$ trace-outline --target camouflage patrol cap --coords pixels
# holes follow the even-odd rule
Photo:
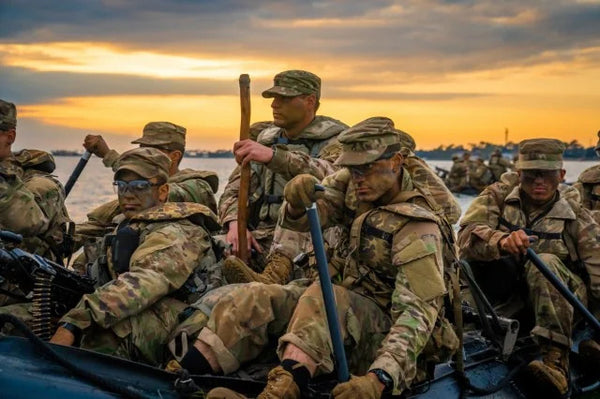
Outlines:
[[[185,151],[185,142],[186,128],[169,122],[151,122],[146,124],[143,130],[143,136],[131,142],[137,144],[155,147],[172,151],[176,150]]]
[[[540,138],[523,140],[519,144],[519,153],[516,167],[521,170],[532,169],[558,170],[563,168],[563,153],[566,147],[564,143],[556,139]]]
[[[287,97],[291,97],[309,94],[315,94],[318,100],[320,98],[321,80],[318,76],[310,72],[301,70],[289,70],[277,74],[274,78],[274,86],[271,88],[262,92],[262,96],[265,98],[270,98],[279,95]]]
[[[403,146],[414,150],[415,143],[410,135],[394,128],[394,124],[391,119],[384,117],[371,117],[343,131],[337,138],[342,145],[342,151],[340,157],[336,160],[335,164],[345,166],[367,164],[376,161],[386,154],[392,154],[398,152]]]
[[[161,181],[166,182],[169,177],[169,171],[171,163],[170,158],[158,149],[150,147],[140,147],[125,152],[117,159],[118,167],[115,173],[115,177],[120,171],[129,170],[147,179],[157,178]]]
[[[17,113],[16,108],[14,104],[0,99],[0,130],[7,130],[11,129],[16,128],[16,119]]]

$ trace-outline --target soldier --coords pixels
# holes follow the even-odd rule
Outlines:
[[[63,263],[63,257],[70,253],[72,241],[66,231],[66,225],[71,222],[65,204],[65,192],[60,182],[51,174],[55,167],[54,159],[51,154],[38,150],[24,150],[14,153],[11,149],[16,137],[16,105],[0,99],[0,229],[5,229],[23,235],[24,239],[20,245],[23,249],[59,263]],[[0,294],[0,306],[23,301],[16,299],[24,294],[15,286],[5,281],[0,284],[1,291],[11,293],[13,297]],[[28,312],[22,315],[28,320]]]
[[[479,193],[488,185],[493,182],[493,175],[491,171],[488,167],[484,162],[482,158],[478,158],[471,164],[472,166],[468,172],[470,185]]]
[[[350,366],[353,373],[361,375],[337,386],[333,391],[334,397],[379,398],[384,391],[399,393],[417,379],[424,378],[427,361],[439,360],[456,349],[457,337],[441,311],[446,288],[443,276],[443,241],[439,221],[421,190],[415,187],[409,173],[403,166],[399,135],[387,122],[368,120],[345,131],[339,138],[344,148],[337,164],[345,168],[323,179],[325,194],[317,195],[314,188],[319,179],[307,174],[297,176],[288,183],[284,192],[284,226],[303,231],[309,230],[304,208],[316,200],[324,225],[343,224],[350,229],[349,241],[350,255],[334,258],[329,268],[341,284],[334,286],[342,331],[349,353]],[[333,372],[332,350],[319,285],[299,280],[284,286],[255,283],[246,284],[220,299],[212,310],[208,323],[182,361],[182,366],[192,368],[192,372],[233,372],[244,362],[251,360],[263,350],[270,336],[279,335],[278,353],[282,364],[270,371],[268,385],[258,398],[300,398],[312,376]],[[219,387],[208,394],[208,398],[243,398],[239,394]]]
[[[156,148],[138,148],[123,153],[118,159],[114,185],[118,192],[120,209],[124,220],[119,223],[114,235],[105,237],[103,249],[92,270],[92,274],[97,280],[98,286],[94,293],[85,295],[78,304],[63,317],[51,342],[64,345],[78,344],[82,347],[154,365],[163,363],[163,349],[171,329],[176,325],[178,314],[207,287],[204,275],[216,262],[209,231],[218,228],[216,215],[204,204],[167,202],[169,187],[167,183],[171,160]]]
[[[50,153],[38,150],[24,150],[14,153],[11,149],[16,137],[16,108],[13,104],[0,99],[0,183],[2,187],[0,199],[0,227],[24,235],[23,249],[61,263],[66,253],[70,251],[69,242],[65,233],[65,224],[71,222],[64,204],[65,198],[64,187],[51,173],[56,169],[54,159]]]
[[[263,275],[255,274],[252,278],[260,281],[284,283],[292,268],[292,259],[301,252],[309,250],[310,242],[308,235],[279,229],[274,241],[275,229],[283,196],[283,189],[288,180],[301,173],[308,173],[320,179],[335,171],[333,164],[339,153],[339,144],[335,137],[348,126],[341,122],[325,116],[316,115],[320,103],[321,79],[313,73],[299,70],[288,70],[274,76],[274,86],[262,93],[264,98],[272,98],[273,125],[262,130],[255,141],[250,139],[236,142],[233,149],[238,165],[251,164],[249,225],[252,230],[247,232],[249,252],[256,251],[250,262],[253,270],[260,272],[264,270]],[[240,182],[240,167],[232,172],[219,203],[219,215],[226,232],[226,242],[231,244],[234,256],[238,251],[238,229],[237,225],[238,197]],[[232,256],[224,261],[224,273],[229,282],[246,282],[250,269],[238,258]],[[271,243],[284,241],[296,243],[285,251],[273,249]]]
[[[494,181],[499,181],[501,175],[514,167],[510,161],[503,157],[500,149],[496,148],[491,155],[489,160],[488,165],[491,170],[493,174]]]
[[[463,153],[463,157],[456,160],[453,157],[453,164],[449,174],[447,178],[446,183],[451,192],[459,192],[465,189],[470,187],[469,173],[473,167],[473,161],[470,160],[471,152],[466,149]]]
[[[573,309],[524,255],[529,247],[535,250],[557,277],[561,280],[585,303],[587,292],[583,279],[586,273],[589,277],[589,293],[597,299],[600,295],[600,227],[595,224],[589,211],[580,206],[577,189],[561,184],[564,177],[563,160],[564,144],[558,140],[541,138],[522,141],[519,145],[519,156],[516,173],[505,173],[500,181],[489,186],[474,200],[462,219],[458,242],[461,256],[469,260],[497,260],[504,256],[512,257],[523,274],[529,297],[535,313],[535,326],[531,333],[539,342],[543,359],[530,362],[527,368],[540,387],[548,387],[551,394],[565,394],[568,389],[568,359],[573,321]],[[600,362],[600,346],[591,340],[580,345],[580,352]],[[506,273],[508,269],[504,266],[501,272]]]
[[[580,174],[577,182],[573,185],[580,193],[582,200],[583,206],[592,211],[593,214],[596,221],[600,224],[600,164],[588,168]],[[598,131],[598,142],[595,148],[596,155],[600,158],[600,131]]]
[[[144,126],[142,137],[131,142],[140,146],[157,148],[171,159],[168,182],[169,188],[169,202],[193,202],[205,205],[216,213],[217,211],[215,195],[218,189],[218,176],[213,172],[201,171],[190,169],[179,170],[179,165],[185,151],[185,142],[186,128],[169,122],[150,122]],[[77,225],[77,232],[75,250],[84,245],[84,253],[73,262],[73,268],[80,271],[84,270],[87,263],[87,258],[95,258],[95,254],[91,253],[95,247],[94,241],[112,231],[116,225],[112,221],[119,213],[119,206],[118,201],[114,200],[100,206],[88,213],[88,221]],[[101,135],[87,135],[83,144],[86,149],[101,158],[105,166],[110,167],[115,171],[118,167],[117,161],[119,154],[114,150],[110,149]]]

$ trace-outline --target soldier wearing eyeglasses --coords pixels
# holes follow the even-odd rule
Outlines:
[[[582,203],[586,208],[591,210],[596,221],[600,224],[600,163],[584,170],[580,175],[577,182],[573,186],[578,189],[582,197]],[[596,155],[600,158],[600,131],[598,131],[598,141],[595,148]]]
[[[521,294],[528,299],[535,315],[534,326],[531,332],[540,345],[541,359],[532,361],[526,368],[537,387],[548,391],[549,396],[565,395],[568,390],[568,369],[569,351],[572,343],[573,317],[573,308],[552,286],[531,262],[524,257],[527,248],[532,248],[556,275],[582,302],[587,303],[587,297],[600,298],[600,228],[594,221],[590,212],[580,205],[579,194],[575,188],[562,184],[565,173],[563,166],[563,152],[566,146],[558,140],[541,138],[525,140],[520,143],[516,173],[505,173],[500,181],[489,186],[474,200],[462,219],[458,240],[461,256],[472,261],[497,260],[481,270],[486,273],[498,272],[498,276],[512,274],[517,276],[515,284],[509,288],[515,291],[520,283],[523,287]],[[598,363],[600,358],[600,347],[593,339],[581,343],[579,347],[580,353]],[[494,285],[500,284],[497,278]]]
[[[84,296],[78,304],[63,317],[51,342],[66,345],[78,344],[82,347],[154,365],[163,363],[163,347],[170,331],[178,323],[177,315],[190,303],[209,288],[210,278],[206,273],[216,262],[210,232],[220,228],[215,214],[205,205],[182,202],[166,202],[169,195],[168,177],[171,160],[157,148],[145,147],[127,151],[118,158],[114,184],[117,193],[121,219],[114,233],[104,237],[101,254],[88,272],[97,280],[96,292]]]

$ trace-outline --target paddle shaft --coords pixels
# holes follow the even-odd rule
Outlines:
[[[309,222],[312,241],[317,263],[320,281],[325,307],[328,324],[332,342],[338,380],[342,382],[348,381],[350,377],[339,324],[338,317],[333,288],[328,270],[328,263],[324,247],[320,221],[315,202],[306,211]],[[318,188],[323,189],[319,185]]]
[[[531,248],[527,248],[527,257],[531,260],[534,265],[544,276],[561,294],[568,302],[582,314],[585,319],[594,329],[600,335],[600,323],[575,295],[567,288],[561,280],[559,280],[549,268]]]
[[[78,179],[81,173],[87,164],[88,161],[92,154],[88,151],[85,151],[81,157],[72,173],[67,182],[65,186],[65,197],[68,196],[75,183]]]
[[[250,163],[241,166],[240,177],[240,184],[238,196],[238,215],[237,219],[238,235],[238,257],[247,263],[249,259],[247,233],[248,219],[249,215],[248,208],[248,202],[250,182]],[[250,115],[251,114],[250,101],[250,79],[248,74],[242,74],[239,78],[241,119],[240,126],[240,141],[249,138]]]

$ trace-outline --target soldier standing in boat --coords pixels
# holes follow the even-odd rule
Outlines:
[[[77,344],[81,347],[154,365],[163,364],[164,346],[172,329],[178,322],[177,315],[190,303],[207,290],[207,283],[210,278],[206,274],[216,262],[210,232],[219,229],[216,216],[206,205],[182,202],[167,202],[169,188],[168,181],[171,162],[169,157],[156,148],[144,147],[125,152],[118,158],[114,184],[118,193],[121,219],[113,235],[105,235],[99,257],[89,272],[98,285],[94,293],[84,295],[78,305],[63,316],[51,342],[68,346]]]
[[[249,225],[253,230],[247,233],[249,249],[256,251],[248,266],[239,258],[230,255],[224,262],[223,271],[229,283],[255,281],[285,283],[292,269],[292,259],[297,255],[310,249],[310,239],[308,235],[276,227],[280,207],[283,201],[283,189],[286,183],[296,175],[308,173],[320,179],[336,171],[333,163],[339,154],[340,146],[336,137],[348,125],[329,117],[316,114],[320,105],[321,79],[311,72],[300,70],[288,70],[274,76],[274,86],[263,92],[262,97],[272,99],[273,125],[262,130],[255,141],[250,139],[236,142],[233,150],[238,164],[251,164]],[[232,246],[233,255],[237,254],[239,244],[237,221],[240,170],[238,166],[232,173],[219,201],[219,215],[226,232],[226,242]],[[273,242],[280,243],[284,241],[292,245],[271,246]]]
[[[399,393],[416,381],[425,378],[428,362],[440,361],[456,349],[457,337],[441,311],[446,290],[441,222],[424,192],[416,187],[408,171],[404,168],[399,133],[386,118],[371,118],[345,131],[338,137],[343,146],[341,155],[336,163],[344,168],[324,179],[325,193],[315,193],[316,177],[305,174],[296,177],[286,184],[283,226],[307,232],[306,206],[316,201],[323,225],[344,224],[348,229],[350,255],[340,254],[330,262],[330,269],[339,285],[334,286],[345,344],[352,348],[349,356],[351,371],[358,376],[335,387],[332,394],[338,398],[380,398],[383,392]],[[334,366],[319,284],[298,280],[284,286],[255,283],[243,285],[219,300],[213,309],[207,327],[203,329],[181,363],[195,373],[219,372],[232,373],[242,364],[255,358],[267,345],[269,337],[280,336],[277,351],[282,364],[270,371],[267,386],[258,398],[300,398],[312,377],[333,371]],[[241,394],[219,387],[208,394],[208,398],[244,398]]]
[[[557,276],[582,302],[587,303],[587,295],[600,300],[600,228],[594,221],[590,212],[581,206],[577,190],[561,183],[564,177],[563,160],[564,144],[558,140],[541,138],[522,141],[519,145],[519,156],[517,164],[517,173],[504,173],[501,181],[488,186],[473,202],[461,220],[461,227],[458,236],[461,257],[478,261],[500,260],[504,256],[517,262],[513,273],[519,273],[527,288],[527,292],[535,314],[535,326],[530,333],[537,339],[541,349],[542,359],[532,361],[528,366],[528,370],[540,389],[548,389],[550,394],[563,395],[568,391],[568,364],[573,325],[573,308],[552,286],[524,255],[530,246]],[[600,363],[600,347],[593,339],[581,343],[579,347],[580,353],[592,359],[596,365]],[[501,273],[506,273],[509,269],[499,262],[486,267],[502,267]],[[586,290],[586,278],[590,282]]]
[[[580,174],[577,181],[573,186],[579,190],[584,207],[592,211],[593,214],[596,221],[600,224],[600,164],[588,168]],[[598,141],[595,148],[596,155],[600,158],[600,131],[598,131]]]

